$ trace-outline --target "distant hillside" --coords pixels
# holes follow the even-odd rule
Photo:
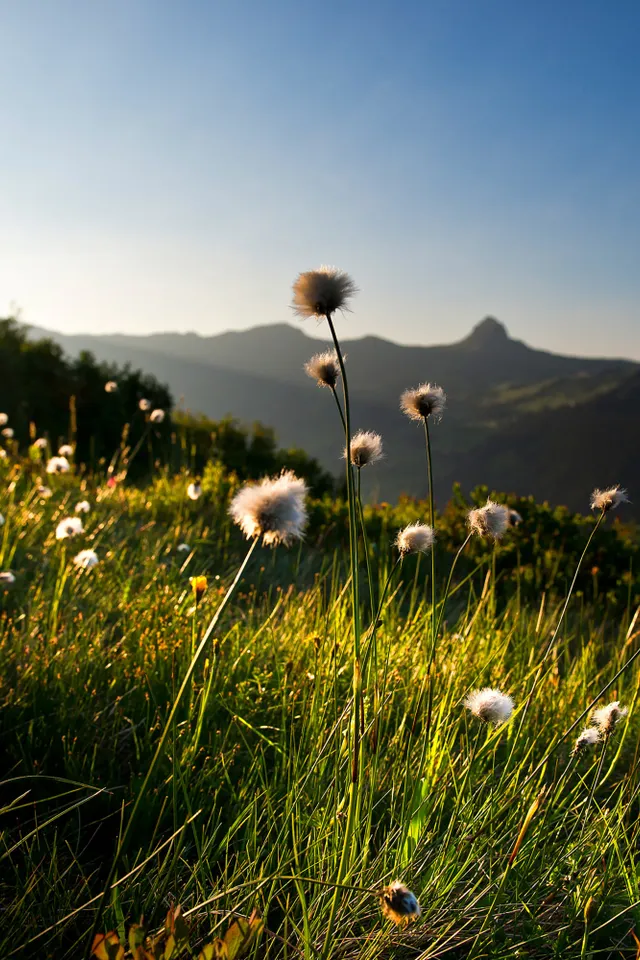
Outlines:
[[[640,373],[640,365],[624,360],[568,357],[537,350],[509,337],[503,323],[487,317],[461,342],[436,346],[405,346],[375,337],[344,341],[356,427],[379,430],[385,441],[386,461],[368,475],[370,495],[393,500],[401,493],[423,494],[425,485],[420,432],[398,412],[398,398],[403,389],[428,379],[443,385],[449,397],[447,414],[433,432],[439,498],[443,500],[455,478],[467,488],[481,482],[578,506],[584,505],[584,472],[574,455],[563,469],[559,462],[566,458],[562,432],[572,430],[571,445],[589,444],[589,418],[596,408],[605,409]],[[312,323],[296,326],[284,324],[210,336],[169,333],[146,336],[67,336],[33,328],[31,336],[51,336],[71,355],[88,349],[101,360],[140,367],[168,383],[174,396],[188,408],[219,418],[229,413],[243,421],[259,420],[275,428],[280,444],[301,446],[333,472],[339,471],[341,448],[331,396],[314,386],[302,370],[305,360],[329,343],[324,326]],[[535,464],[526,469],[524,445],[515,439],[524,435],[537,451]],[[616,454],[624,441],[611,436],[609,464],[624,460]],[[634,393],[630,403],[640,417],[640,398]],[[342,334],[348,332],[348,319],[340,321]]]

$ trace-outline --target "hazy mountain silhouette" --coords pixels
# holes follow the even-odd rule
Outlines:
[[[591,448],[595,473],[599,457],[593,437],[594,423],[606,423],[596,412],[621,405],[620,394],[630,390],[628,404],[640,423],[640,390],[632,387],[640,375],[640,366],[630,361],[563,356],[536,349],[510,337],[504,325],[490,316],[475,326],[467,337],[456,343],[426,347],[402,345],[373,336],[344,341],[355,426],[379,431],[384,437],[386,460],[368,473],[370,493],[390,500],[402,492],[423,495],[425,487],[421,431],[399,414],[398,402],[401,391],[428,379],[445,387],[449,400],[444,420],[432,429],[439,499],[445,498],[455,478],[468,488],[480,482],[584,507],[584,490],[597,481],[585,478],[585,457],[576,453],[583,445]],[[243,421],[259,420],[275,428],[280,444],[301,446],[336,473],[339,469],[342,450],[333,401],[328,391],[315,387],[303,371],[303,364],[314,353],[330,345],[325,327],[309,322],[302,326],[283,324],[205,337],[192,333],[165,333],[148,335],[68,336],[33,328],[30,336],[51,336],[71,355],[88,349],[101,359],[142,368],[167,383],[183,406],[216,418],[230,414]],[[602,466],[608,477],[598,476],[598,483],[613,479],[631,483],[625,472],[624,436],[616,440],[616,420],[611,420]],[[340,335],[348,333],[347,319],[341,323]]]

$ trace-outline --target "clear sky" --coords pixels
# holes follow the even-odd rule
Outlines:
[[[0,3],[0,130],[0,312],[18,304],[26,321],[68,332],[143,332],[176,329],[207,333],[293,319],[288,306],[294,274],[325,262],[348,269],[363,291],[346,321],[350,337],[373,332],[403,342],[430,343],[457,340],[487,313],[504,321],[513,335],[554,351],[640,357],[640,3],[636,0],[537,0],[531,3],[508,0],[331,0],[320,4],[298,0],[91,0]]]

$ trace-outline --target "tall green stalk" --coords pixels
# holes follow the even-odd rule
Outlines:
[[[437,631],[438,627],[436,616],[436,567],[435,550],[436,546],[435,539],[430,552],[431,566],[431,639],[427,664],[428,694],[427,716],[425,736],[428,741],[431,722],[433,699],[433,684],[436,665]],[[435,530],[435,513],[433,479],[432,458],[428,417],[423,417],[425,437],[425,446],[427,466],[429,509],[429,523],[432,529]]]

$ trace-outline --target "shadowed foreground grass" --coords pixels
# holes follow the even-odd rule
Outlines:
[[[613,616],[575,605],[547,661],[543,661],[563,597],[528,608],[495,597],[489,566],[481,594],[464,583],[457,592],[456,621],[441,628],[429,733],[426,666],[431,633],[430,590],[426,573],[397,570],[382,609],[374,644],[363,579],[365,763],[351,866],[338,897],[331,957],[635,957],[640,926],[637,826],[640,794],[636,710],[640,637],[628,610]],[[225,519],[226,497],[213,485],[196,504],[184,500],[185,480],[159,480],[149,490],[82,490],[75,479],[64,477],[49,500],[40,500],[22,478],[3,499],[2,570],[14,570],[17,580],[3,595],[0,628],[1,819],[0,878],[0,956],[82,957],[122,829],[149,765],[194,649],[234,574],[244,547]],[[310,544],[289,552],[258,549],[199,666],[143,802],[98,928],[120,930],[143,917],[149,930],[162,925],[168,906],[180,902],[192,925],[194,945],[221,933],[235,917],[259,909],[267,930],[253,949],[259,957],[317,957],[322,949],[343,845],[351,755],[352,638],[348,588],[340,554],[324,557]],[[571,756],[581,723],[562,741],[563,735],[622,669],[599,703],[619,699],[630,711],[608,743]],[[419,896],[423,917],[411,927],[394,929],[381,915],[376,891],[399,877]],[[466,694],[487,684],[511,694],[517,707],[508,725],[485,727],[462,707]],[[85,496],[92,504],[83,536],[57,543],[54,526]],[[93,570],[77,571],[72,557],[85,546],[96,550],[101,561]],[[188,577],[205,574],[209,588],[196,606]],[[389,569],[382,560],[376,592],[379,597]]]

